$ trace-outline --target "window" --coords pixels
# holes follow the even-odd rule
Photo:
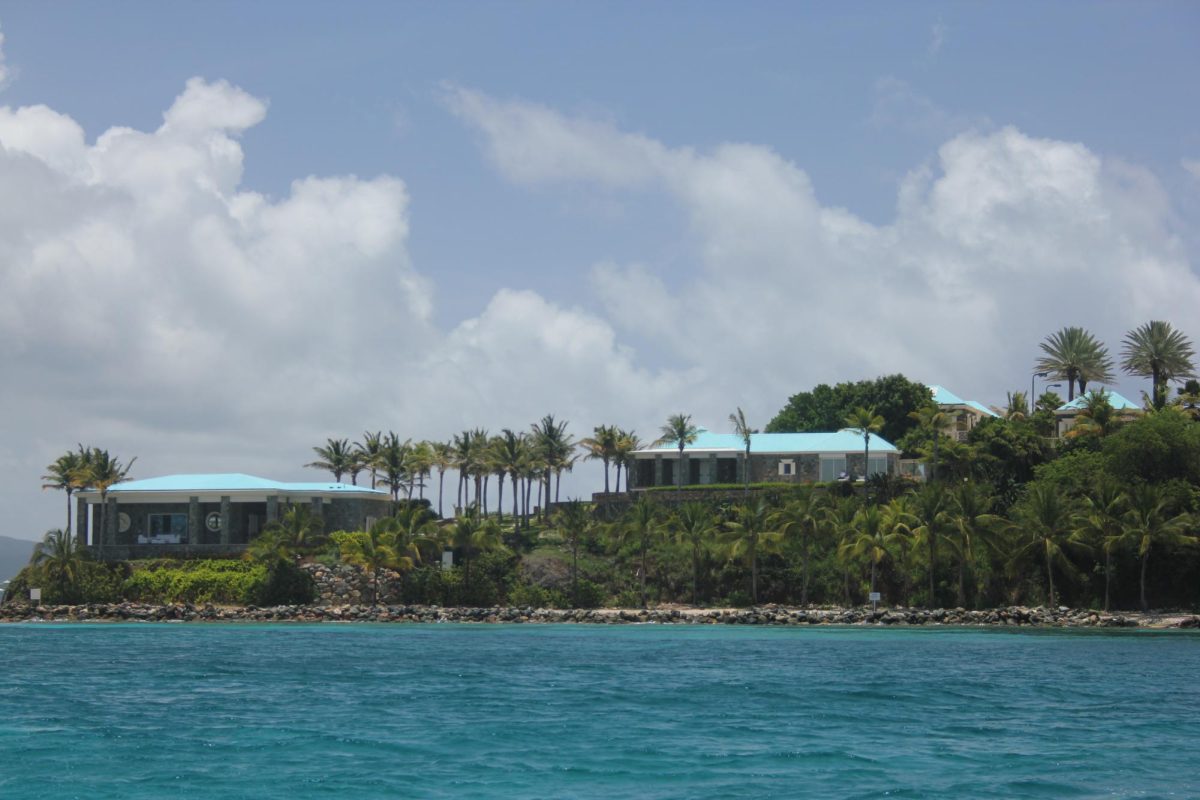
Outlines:
[[[637,459],[636,484],[639,487],[649,487],[654,485],[654,464],[653,460],[647,459]],[[628,484],[628,474],[625,482]]]
[[[188,524],[188,515],[183,513],[165,514],[147,514],[147,533],[138,537],[138,544],[178,544],[187,542]]]
[[[737,481],[737,459],[733,458],[719,458],[717,461],[717,472],[716,483],[733,483]]]
[[[696,458],[688,458],[689,469],[688,474],[688,481],[689,485],[697,485],[701,483],[701,461]]]
[[[822,456],[820,460],[820,472],[819,481],[826,482],[834,481],[845,476],[847,469],[847,461],[845,456]]]
[[[669,486],[675,484],[675,460],[663,459],[662,464],[662,485]]]
[[[888,472],[887,456],[870,456],[868,463],[868,475],[885,474]]]
[[[782,476],[790,476],[795,474],[794,460],[790,459],[781,460],[778,465],[778,474]]]

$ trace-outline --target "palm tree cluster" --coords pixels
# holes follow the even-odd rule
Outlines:
[[[1127,374],[1151,379],[1150,405],[1161,409],[1167,401],[1167,384],[1172,380],[1195,377],[1194,350],[1190,340],[1168,322],[1155,320],[1148,322],[1128,332],[1122,342],[1121,369]],[[1082,328],[1070,326],[1051,334],[1039,345],[1044,355],[1035,362],[1034,372],[1067,382],[1069,401],[1074,399],[1076,386],[1081,395],[1085,394],[1088,383],[1110,383],[1113,379],[1113,361],[1104,345],[1091,333]]]
[[[505,428],[496,436],[481,428],[465,430],[446,442],[401,440],[397,434],[366,431],[359,442],[350,443],[348,439],[329,439],[324,446],[312,448],[318,459],[304,466],[329,472],[339,483],[347,474],[356,486],[359,473],[370,473],[372,489],[381,484],[390,490],[394,500],[423,498],[426,482],[436,470],[438,477],[437,515],[444,518],[444,485],[446,472],[454,471],[458,477],[454,500],[455,514],[479,517],[494,506],[500,522],[504,521],[506,484],[509,490],[511,517],[527,528],[535,509],[543,522],[549,506],[560,501],[562,473],[572,471],[580,456],[604,462],[605,490],[609,490],[610,469],[616,469],[616,489],[620,491],[622,469],[627,469],[641,443],[635,433],[605,424],[594,428],[593,436],[577,442],[568,431],[568,422],[546,415],[524,432]]]
[[[67,503],[67,522],[63,531],[68,534],[72,529],[72,497],[75,492],[87,489],[98,490],[101,502],[98,531],[104,531],[108,490],[114,485],[127,479],[136,457],[124,465],[118,458],[111,456],[107,450],[96,447],[85,447],[81,444],[73,451],[68,451],[47,466],[46,472],[42,477],[42,488],[65,491]]]

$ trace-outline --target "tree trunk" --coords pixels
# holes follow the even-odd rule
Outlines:
[[[558,469],[556,472],[555,495],[554,502],[557,504],[560,500],[561,484],[561,480],[562,470]]]
[[[873,556],[871,562],[870,587],[870,591],[873,595],[876,591],[877,563]]]
[[[608,494],[610,490],[609,477],[609,469],[610,467],[609,458],[605,457],[602,460],[604,471],[604,490],[605,494]]]
[[[647,573],[647,547],[643,538],[641,553],[640,586],[641,598],[641,608],[647,608],[647,593],[646,589]]]
[[[486,517],[488,505],[488,491],[490,479],[490,474],[484,474],[482,477],[482,497],[481,510],[482,516]]]
[[[1110,565],[1111,557],[1111,548],[1105,547],[1105,585],[1104,604],[1103,609],[1105,613],[1109,613],[1110,601],[1110,585],[1111,569]]]
[[[802,540],[802,582],[801,605],[806,607],[808,604],[809,572],[809,545],[808,536],[804,536]]]
[[[698,606],[698,581],[699,559],[699,543],[697,541],[693,543],[693,567],[692,606]]]
[[[751,598],[754,605],[758,605],[757,588],[757,564],[756,543],[751,546],[750,554],[751,564]]]
[[[519,490],[518,476],[513,472],[510,477],[512,488],[512,493],[513,497],[512,502],[512,516],[514,523],[514,528],[517,524],[519,515],[518,512]]]
[[[1140,582],[1140,601],[1141,609],[1144,613],[1148,611],[1148,604],[1146,594],[1146,578],[1149,555],[1149,548],[1147,548],[1141,559]]]
[[[1050,551],[1047,546],[1045,549],[1045,561],[1047,572],[1049,592],[1049,602],[1052,609],[1057,606],[1053,579],[1051,558],[1050,557]]]
[[[961,555],[959,560],[958,571],[957,605],[960,607],[965,607],[965,575],[966,555]]]
[[[577,588],[577,563],[578,541],[578,533],[576,533],[572,542],[572,603],[573,607],[578,608],[579,606]]]
[[[71,527],[72,517],[72,490],[68,488],[66,491],[67,493],[67,526],[64,532],[70,537],[74,535]]]
[[[444,517],[443,510],[444,471],[439,470],[439,484],[438,507],[438,514],[440,518]]]
[[[935,588],[936,556],[936,535],[931,522],[929,525],[929,596],[927,601],[930,608],[936,607]]]
[[[497,502],[498,520],[500,524],[503,524],[503,500],[504,478],[503,474],[497,476],[498,478],[497,487]]]
[[[615,491],[620,494],[622,464],[619,460],[615,466],[616,475],[615,478]],[[627,478],[626,481],[627,484]]]

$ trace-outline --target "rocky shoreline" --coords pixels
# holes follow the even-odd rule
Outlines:
[[[738,609],[711,609],[684,607],[660,607],[648,609],[544,609],[513,607],[475,608],[401,605],[281,606],[264,608],[182,604],[160,605],[127,602],[70,606],[11,604],[0,607],[0,622],[55,621],[237,622],[518,623],[749,625],[785,626],[822,625],[883,626],[971,626],[1004,627],[1200,629],[1200,615],[1175,612],[1107,614],[1087,609],[1007,607],[987,610],[935,609],[802,608],[766,606]]]

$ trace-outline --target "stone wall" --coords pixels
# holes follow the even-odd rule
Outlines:
[[[332,566],[316,563],[309,563],[300,565],[312,578],[316,587],[316,597],[315,604],[322,607],[352,605],[371,602],[372,597],[372,587],[371,578],[359,567],[346,564],[337,564]],[[393,602],[398,599],[401,575],[390,570],[381,570],[378,583],[379,602]]]

